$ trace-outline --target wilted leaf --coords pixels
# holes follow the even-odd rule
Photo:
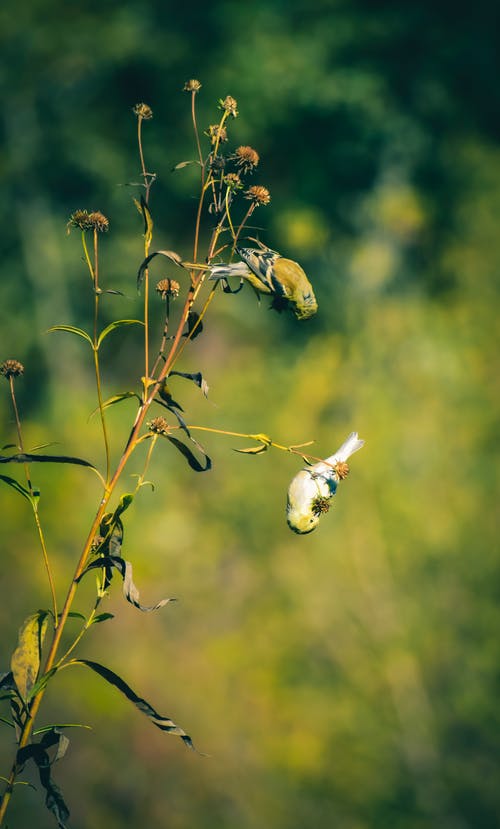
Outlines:
[[[53,727],[42,736],[40,743],[32,743],[24,747],[17,752],[17,762],[21,767],[30,759],[34,761],[38,768],[41,783],[46,792],[45,805],[54,814],[60,829],[66,829],[66,822],[70,813],[59,788],[51,778],[51,764],[62,758],[66,751],[69,741],[57,728]],[[55,755],[51,762],[47,749],[56,746]]]
[[[38,677],[41,655],[41,650],[46,630],[48,619],[48,611],[40,610],[26,619],[19,632],[18,644],[12,655],[11,662],[11,670],[20,696],[25,702],[29,699],[30,692]]]
[[[93,569],[104,568],[108,570],[114,568],[118,570],[123,580],[123,594],[127,601],[143,612],[150,612],[158,609],[164,606],[171,601],[176,601],[176,598],[166,598],[161,600],[154,605],[150,606],[145,606],[141,604],[139,600],[140,594],[132,579],[133,568],[130,562],[117,555],[109,555],[107,556],[102,556],[89,564],[79,578],[78,581],[88,572]],[[101,617],[110,618],[113,614],[101,614]],[[98,619],[103,622],[104,618]]]
[[[0,479],[5,483],[10,486],[30,501],[32,500],[32,496],[30,492],[18,482],[14,479],[8,476],[0,475]]]
[[[207,383],[200,372],[192,373],[179,372],[179,371],[174,370],[169,373],[169,377],[170,376],[176,375],[193,381],[202,391],[202,392],[206,398],[208,395],[209,387]]]
[[[19,454],[8,456],[0,456],[0,463],[30,463],[34,462],[49,463],[59,463],[79,465],[91,468],[96,471],[97,471],[95,466],[86,460],[80,458],[69,456],[44,455],[28,453],[17,453]]]
[[[150,262],[155,256],[161,255],[169,259],[174,264],[180,267],[184,267],[182,258],[174,251],[160,250],[152,253],[144,259],[139,268],[137,276],[137,287],[140,288],[143,279],[144,273]]]
[[[186,161],[180,162],[179,163],[175,165],[172,169],[172,171],[178,170],[190,165],[195,164],[199,165],[201,163],[197,160],[190,160]]]
[[[190,748],[194,749],[192,741],[185,731],[177,725],[168,717],[161,715],[145,700],[137,696],[133,690],[116,674],[107,668],[98,663],[88,660],[73,660],[71,664],[80,664],[85,665],[105,679],[108,682],[120,690],[126,697],[130,701],[143,713],[148,717],[155,726],[164,731],[180,737]]]
[[[205,460],[205,466],[202,465],[197,459],[191,450],[180,440],[168,434],[165,438],[172,443],[186,459],[190,467],[195,471],[200,472],[209,471],[212,467],[212,463],[210,458],[201,448],[197,441],[196,444],[204,456]],[[195,442],[193,438],[190,439]]]
[[[199,315],[194,311],[190,311],[187,319],[187,323],[188,331],[182,336],[189,337],[192,341],[201,334],[203,330],[203,324]]]

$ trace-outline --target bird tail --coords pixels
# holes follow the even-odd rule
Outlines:
[[[344,462],[364,445],[365,441],[358,438],[358,432],[352,432],[332,456],[326,459],[327,462],[332,465],[339,462]]]
[[[243,262],[237,262],[229,264],[222,264],[209,266],[210,274],[209,279],[212,280],[226,279],[228,277],[247,277],[250,273],[248,266]]]

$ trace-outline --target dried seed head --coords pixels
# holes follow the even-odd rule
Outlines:
[[[94,229],[98,232],[107,232],[109,228],[109,222],[108,218],[98,211],[94,211],[88,215],[89,226]]]
[[[166,278],[159,281],[156,286],[156,291],[161,295],[161,299],[164,300],[168,297],[170,297],[174,299],[178,297],[180,292],[180,284],[175,280],[168,278]]]
[[[345,462],[339,461],[334,465],[334,469],[337,475],[340,480],[344,480],[349,473],[349,465]]]
[[[212,145],[214,145],[218,142],[226,142],[228,139],[226,127],[222,127],[218,124],[215,125],[210,125],[205,133],[211,140]]]
[[[77,227],[84,231],[89,230],[95,230],[99,232],[106,232],[109,228],[109,220],[100,211],[95,211],[90,213],[86,210],[77,210],[71,215],[67,226],[68,228],[68,233],[71,227]]]
[[[319,516],[325,513],[330,509],[331,503],[330,498],[319,496],[313,500],[311,508],[314,515]]]
[[[197,93],[200,89],[202,85],[198,80],[194,79],[190,79],[184,84],[183,91],[192,92]]]
[[[256,185],[252,186],[245,191],[245,198],[253,201],[256,206],[269,204],[271,197],[268,189],[262,186]]]
[[[157,434],[167,434],[169,430],[169,425],[165,418],[160,416],[155,418],[147,424],[150,431]]]
[[[139,103],[134,106],[133,111],[135,115],[144,120],[148,120],[153,117],[153,113],[151,108],[147,104],[143,103]]]
[[[232,157],[236,162],[237,166],[242,168],[243,172],[248,172],[254,169],[258,164],[260,159],[258,154],[251,146],[241,146],[236,149],[234,154]]]
[[[237,102],[233,97],[228,95],[224,100],[220,100],[220,106],[226,113],[234,118],[238,117]]]
[[[0,366],[0,374],[6,377],[6,379],[14,378],[23,375],[24,371],[24,366],[18,361],[14,359],[6,359]]]

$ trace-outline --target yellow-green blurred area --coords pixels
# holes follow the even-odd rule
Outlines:
[[[498,387],[498,305],[500,261],[499,6],[480,0],[464,9],[443,1],[302,0],[179,4],[157,0],[68,4],[57,0],[6,2],[0,11],[2,117],[1,200],[0,360],[18,358],[26,368],[16,385],[26,448],[52,444],[43,451],[84,457],[104,470],[90,349],[83,340],[47,328],[66,323],[92,330],[92,291],[77,229],[66,235],[66,223],[74,209],[101,210],[110,220],[110,232],[100,238],[101,287],[123,292],[102,296],[102,322],[142,316],[135,275],[144,254],[143,223],[131,200],[141,194],[134,105],[145,100],[155,116],[143,124],[145,166],[159,177],[152,189],[153,247],[191,257],[200,168],[173,166],[197,157],[185,80],[200,79],[197,116],[201,133],[220,118],[217,101],[229,94],[238,100],[239,117],[228,122],[228,151],[251,144],[262,158],[249,183],[269,187],[272,203],[255,211],[250,234],[303,265],[314,286],[320,311],[306,323],[271,310],[248,286],[234,296],[217,291],[200,336],[188,345],[176,369],[202,372],[210,387],[207,400],[188,380],[173,377],[169,387],[189,424],[245,433],[265,433],[284,446],[314,440],[313,455],[330,455],[353,429],[366,441],[316,532],[302,538],[289,531],[284,514],[286,489],[301,459],[274,449],[254,457],[234,452],[252,441],[196,431],[213,462],[212,471],[196,474],[166,440],[159,440],[144,486],[125,515],[124,557],[131,562],[144,605],[172,595],[179,601],[145,615],[123,600],[118,574],[101,609],[116,617],[90,629],[77,654],[105,664],[190,734],[200,755],[158,730],[117,691],[82,666],[65,669],[52,680],[37,724],[83,723],[93,730],[67,729],[72,744],[52,772],[71,809],[73,827],[188,829],[489,829],[500,824],[499,714]],[[7,669],[23,618],[51,602],[29,504],[7,485],[0,489],[2,565],[0,570],[2,671]],[[37,464],[31,474],[41,492],[40,511],[61,602],[102,495],[98,479],[88,468]],[[111,333],[101,350],[105,397],[140,388],[142,330],[132,326]],[[14,795],[8,827],[53,827],[36,774],[27,766]],[[107,410],[114,464],[124,447],[137,408],[133,398]],[[7,382],[1,381],[1,445],[17,442]],[[1,722],[0,774],[7,776],[14,751],[13,730]],[[162,336],[164,306],[151,290],[152,357]],[[130,460],[118,494],[133,490],[144,461],[145,446]],[[95,576],[88,574],[73,609],[88,614],[95,594]],[[158,258],[151,264],[151,284],[168,275],[187,285],[180,270]],[[3,465],[1,472],[23,480],[23,468]],[[214,216],[205,215],[202,256]],[[171,304],[173,332],[181,300]],[[68,622],[68,643],[81,623]]]

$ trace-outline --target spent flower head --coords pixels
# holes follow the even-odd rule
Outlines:
[[[255,185],[248,188],[245,192],[245,198],[252,201],[254,204],[256,206],[269,204],[271,197],[268,189],[259,185]]]
[[[151,108],[147,104],[143,103],[139,103],[134,106],[133,111],[136,116],[141,118],[144,120],[150,120],[153,116],[153,112]]]
[[[227,114],[232,116],[234,118],[238,117],[237,102],[233,97],[228,95],[224,100],[219,101],[220,108],[224,110]]]
[[[193,92],[197,93],[200,89],[202,85],[198,80],[194,79],[189,79],[191,80],[186,81],[182,91]]]
[[[0,366],[0,375],[4,376],[8,379],[16,377],[23,375],[24,371],[24,366],[18,361],[14,359],[6,359]]]
[[[256,150],[249,146],[240,146],[235,151],[231,158],[236,162],[237,166],[241,168],[243,172],[250,172],[258,165],[260,158]]]
[[[175,299],[179,296],[180,292],[180,284],[175,280],[168,278],[166,278],[159,281],[156,286],[156,291],[161,295],[161,299],[165,300],[168,297]]]
[[[227,131],[225,127],[224,127],[217,124],[209,126],[205,134],[210,138],[212,144],[214,145],[218,142],[226,142],[228,139]]]
[[[168,422],[164,417],[160,416],[156,417],[147,424],[150,431],[156,434],[167,434],[170,428]]]
[[[337,475],[340,480],[344,480],[349,473],[349,467],[347,463],[343,461],[339,461],[334,465],[334,469]]]
[[[312,512],[315,516],[319,516],[325,513],[330,509],[331,503],[330,499],[322,496],[318,496],[313,500],[312,505]]]

